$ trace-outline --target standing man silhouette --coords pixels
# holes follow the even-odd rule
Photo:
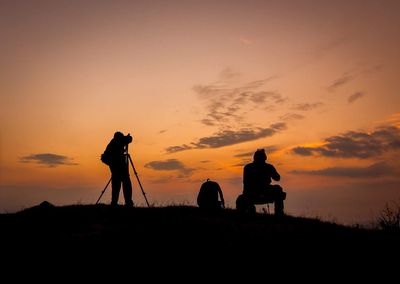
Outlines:
[[[253,204],[262,204],[272,202],[274,202],[274,211],[275,215],[284,215],[284,201],[286,197],[286,193],[282,189],[281,185],[271,185],[272,180],[278,181],[280,180],[280,176],[274,166],[266,162],[267,156],[264,149],[258,149],[254,154],[252,163],[245,165],[243,175],[243,194],[247,200],[248,200]]]
[[[125,202],[125,206],[129,207],[133,207],[132,194],[132,185],[129,174],[129,166],[128,157],[126,152],[128,144],[132,142],[132,136],[129,134],[125,136],[122,132],[118,131],[114,133],[114,136],[107,146],[102,156],[102,161],[109,165],[112,176],[112,193],[111,206],[117,206],[118,202],[121,185],[122,182],[123,191]]]

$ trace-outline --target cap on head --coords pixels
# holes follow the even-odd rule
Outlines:
[[[253,157],[254,161],[259,162],[265,162],[267,158],[266,154],[264,149],[257,149],[256,152],[255,152]]]

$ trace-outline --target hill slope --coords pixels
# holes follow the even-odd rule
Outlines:
[[[344,267],[356,263],[374,267],[378,264],[392,265],[389,257],[399,255],[399,235],[386,233],[382,231],[348,227],[316,220],[289,216],[279,217],[265,214],[243,215],[234,210],[229,209],[213,214],[201,211],[199,208],[187,206],[174,206],[154,208],[114,208],[104,205],[80,205],[57,207],[48,205],[34,207],[17,213],[0,215],[1,243],[6,245],[3,251],[3,259],[9,259],[9,264],[16,260],[19,266],[26,264],[33,265],[40,254],[47,264],[68,262],[67,259],[73,259],[73,263],[95,264],[104,267],[112,259],[115,265],[124,259],[134,259],[143,267],[186,265],[204,261],[210,264],[238,264],[242,267],[259,263],[264,267],[272,265],[298,266],[306,262],[312,266],[327,265],[327,262]]]

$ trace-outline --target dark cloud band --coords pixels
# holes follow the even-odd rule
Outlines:
[[[167,153],[171,153],[178,152],[186,150],[194,149],[217,148],[233,145],[241,143],[255,140],[271,136],[280,131],[286,129],[286,124],[281,122],[273,124],[268,128],[248,129],[241,129],[237,131],[227,130],[221,131],[211,136],[204,137],[200,138],[197,142],[193,142],[189,145],[185,144],[178,146],[173,146],[166,148]]]
[[[193,170],[193,169],[188,168],[180,161],[176,159],[167,159],[169,160],[159,161],[152,161],[144,165],[147,169],[148,168],[155,170],[162,171],[178,171],[180,172],[182,176],[186,176],[190,175]]]
[[[313,147],[296,147],[291,150],[295,154],[305,156],[316,156],[318,155],[327,157],[342,158],[358,158],[363,159],[375,157],[385,152],[396,149],[400,149],[400,129],[394,126],[388,126],[384,127],[381,127],[370,133],[350,131],[342,135],[334,136],[325,139],[323,146]]]
[[[62,165],[77,165],[77,163],[75,163],[71,162],[72,159],[66,156],[50,153],[42,153],[38,154],[33,154],[20,158],[20,162],[24,163],[28,163],[32,162],[36,163],[50,167],[54,167]]]
[[[355,101],[360,99],[361,98],[365,96],[365,93],[361,92],[357,92],[353,94],[348,97],[348,102],[351,103],[355,102]]]
[[[394,174],[394,169],[390,167],[384,162],[380,162],[367,167],[334,167],[316,170],[295,170],[290,173],[296,174],[324,176],[335,177],[342,177],[359,178],[380,177]]]

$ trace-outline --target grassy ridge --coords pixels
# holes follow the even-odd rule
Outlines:
[[[120,264],[127,263],[122,259],[135,260],[143,267],[186,265],[205,260],[216,265],[225,264],[255,265],[262,263],[262,267],[281,264],[292,267],[307,263],[317,266],[332,262],[343,267],[357,263],[374,267],[380,263],[386,262],[390,265],[389,255],[399,255],[399,235],[377,230],[370,230],[339,225],[314,219],[289,216],[277,217],[268,214],[242,215],[235,210],[228,209],[215,213],[203,212],[198,207],[184,206],[172,206],[152,208],[112,208],[106,205],[74,205],[61,207],[45,206],[38,206],[17,213],[0,215],[1,243],[6,244],[3,251],[3,258],[16,259],[21,267],[21,256],[30,263],[39,255],[45,255],[50,262],[63,262],[70,258],[74,259],[74,263],[103,265],[108,264],[110,259]]]

